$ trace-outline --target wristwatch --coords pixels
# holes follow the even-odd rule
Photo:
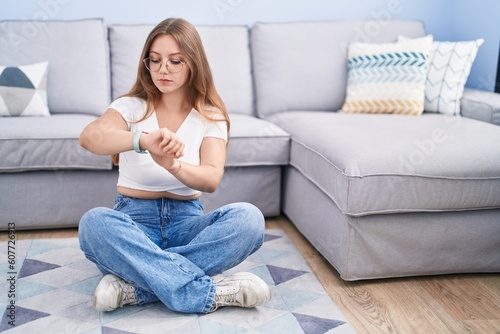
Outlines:
[[[140,154],[144,154],[148,153],[147,150],[142,150],[140,147],[139,143],[140,137],[142,133],[147,133],[147,132],[139,130],[134,133],[133,142],[133,147],[135,151],[136,152]]]

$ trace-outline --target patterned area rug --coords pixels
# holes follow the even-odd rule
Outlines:
[[[283,231],[278,229],[267,229],[266,240],[262,248],[237,267],[224,274],[240,271],[249,271],[262,277],[272,288],[271,302],[253,309],[246,309],[226,307],[208,315],[181,314],[170,311],[161,302],[142,307],[127,306],[108,313],[99,313],[92,308],[92,296],[95,288],[102,276],[95,266],[85,258],[79,248],[78,238],[28,240],[15,241],[15,263],[11,247],[9,264],[8,242],[0,242],[0,276],[0,308],[3,315],[0,324],[0,332],[15,333],[85,333],[89,334],[152,333],[197,333],[210,334],[239,333],[315,333],[355,333],[341,312],[329,297],[301,255]]]

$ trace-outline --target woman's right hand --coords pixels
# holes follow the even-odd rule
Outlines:
[[[140,138],[140,142],[139,146],[143,149],[147,150],[151,153],[155,155],[168,157],[179,158],[184,155],[184,144],[177,135],[173,132],[166,128],[162,128],[149,133],[143,133]]]
[[[147,150],[152,157],[154,161],[166,169],[171,170],[174,165],[176,160],[184,155],[184,144],[175,133],[166,128],[162,128],[149,133],[143,133],[140,138],[139,146],[143,149]]]

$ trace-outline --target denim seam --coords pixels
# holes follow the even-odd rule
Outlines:
[[[212,278],[210,284],[209,292],[206,299],[204,309],[203,307],[202,313],[209,313],[215,300],[216,288],[216,284],[214,284],[214,280]]]

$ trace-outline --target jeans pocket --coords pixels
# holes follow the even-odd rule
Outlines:
[[[200,199],[198,198],[199,199],[195,199],[191,201],[191,202],[196,209],[201,213],[199,214],[203,214],[204,208],[202,203]]]
[[[119,211],[129,202],[130,198],[121,194],[117,196],[115,200],[115,204],[113,208],[114,210]]]

